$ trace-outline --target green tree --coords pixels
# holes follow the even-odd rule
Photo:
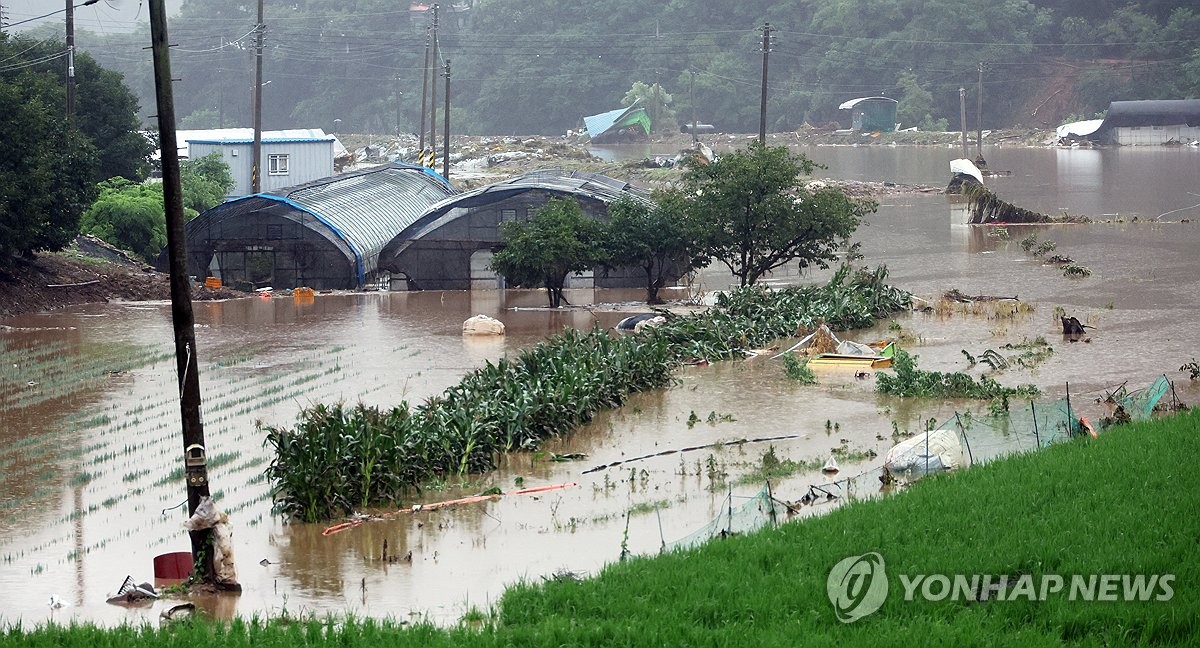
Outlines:
[[[567,275],[572,272],[580,273],[605,262],[603,243],[605,227],[600,223],[586,218],[578,202],[572,199],[557,199],[551,198],[528,222],[512,221],[504,223],[501,228],[501,236],[505,247],[492,257],[492,268],[516,286],[530,287],[541,285],[546,289],[550,307],[555,308],[561,306],[563,289]]]
[[[651,130],[655,133],[674,132],[678,129],[676,112],[671,106],[673,99],[672,95],[666,92],[659,83],[649,84],[639,81],[634,83],[624,96],[621,105],[628,106],[639,100],[651,119],[652,126]]]
[[[35,250],[59,250],[76,236],[81,212],[96,192],[91,179],[97,166],[96,151],[89,141],[71,124],[62,118],[60,98],[61,88],[50,76],[27,69],[12,77],[0,74],[0,141],[5,143],[0,149],[0,268],[8,267],[20,256],[30,257]]]
[[[98,237],[116,246],[133,252],[148,261],[154,261],[166,243],[166,217],[161,183],[136,183],[118,176],[98,184],[99,197],[84,213],[80,223],[81,232]],[[196,159],[183,162],[180,166],[182,197],[186,219],[194,218],[201,212],[222,202],[233,184],[228,165],[222,159],[218,152]]]
[[[99,165],[93,166],[93,183],[115,176],[136,180],[145,179],[149,173],[153,144],[140,133],[139,102],[125,85],[120,74],[100,66],[92,57],[82,51],[75,55],[76,97],[75,124],[79,131],[90,140],[97,153]],[[3,66],[16,72],[0,71],[0,77],[14,81],[18,74],[35,74],[51,81],[52,90],[42,95],[59,116],[65,114],[65,66],[61,57],[66,45],[58,39],[35,40],[19,37],[0,39],[0,60],[8,62]]]
[[[876,209],[875,202],[852,199],[838,188],[808,188],[800,179],[801,174],[810,174],[817,165],[802,155],[790,153],[786,147],[769,148],[755,142],[748,149],[725,154],[711,165],[691,167],[684,178],[688,209],[698,228],[705,253],[726,265],[743,286],[752,285],[766,273],[792,261],[798,261],[801,271],[811,266],[826,267],[855,230],[862,217]]]
[[[606,241],[610,265],[636,264],[644,270],[646,279],[647,303],[654,304],[661,303],[658,293],[672,275],[678,275],[707,264],[708,259],[698,254],[699,247],[695,233],[687,216],[687,203],[679,191],[667,191],[656,196],[656,202],[652,204],[623,197],[609,206],[609,219]]]
[[[135,183],[123,178],[117,177],[99,184],[100,195],[84,214],[80,222],[80,228],[83,233],[93,235],[115,246],[129,250],[148,261],[155,259],[166,242],[166,224],[161,183],[145,184]]]
[[[918,125],[924,127],[933,121],[934,103],[933,95],[919,84],[917,77],[911,70],[900,73],[898,84],[903,94],[897,105],[897,118],[903,126],[908,127]]]
[[[202,212],[223,202],[235,184],[228,164],[224,162],[220,153],[215,152],[203,157],[185,161],[180,164],[181,188],[185,215],[189,220]]]

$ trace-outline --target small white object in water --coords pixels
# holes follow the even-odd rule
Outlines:
[[[52,609],[60,609],[68,606],[70,604],[67,603],[56,594],[52,594],[48,601],[48,606]]]
[[[831,455],[822,468],[822,472],[827,473],[832,473],[839,472],[840,469],[834,457]]]

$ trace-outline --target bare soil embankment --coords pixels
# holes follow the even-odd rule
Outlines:
[[[61,252],[40,253],[33,259],[17,259],[11,268],[0,271],[0,318],[34,312],[56,310],[79,304],[126,300],[132,301],[165,300],[170,298],[169,276],[96,239],[82,238]],[[244,296],[241,292],[228,289],[212,290],[197,286],[193,291],[193,300],[223,299]]]

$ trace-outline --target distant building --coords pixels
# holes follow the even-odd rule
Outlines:
[[[635,100],[633,104],[626,108],[612,110],[596,115],[584,117],[584,127],[593,143],[613,142],[628,139],[645,139],[651,132],[652,123],[644,108],[639,105],[640,100]]]
[[[262,158],[260,164],[260,186],[263,191],[270,191],[328,177],[334,174],[334,158],[343,148],[335,136],[324,133],[322,129],[289,129],[262,132]],[[251,192],[251,182],[254,130],[249,127],[205,130],[183,130],[176,132],[181,157],[198,158],[217,151],[229,166],[235,184],[228,197],[244,196]]]
[[[1183,100],[1161,100],[1117,101],[1111,102],[1103,120],[1091,120],[1064,125],[1057,128],[1060,140],[1084,138],[1096,143],[1136,146],[1141,145],[1161,145],[1171,143],[1184,144],[1200,140],[1200,99]]]
[[[449,184],[432,170],[399,163],[394,163],[231,200],[203,213],[185,225],[188,273],[198,278],[209,276],[221,278],[225,284],[253,288],[265,287],[286,288],[305,286],[317,289],[360,289],[378,279],[378,254],[384,246],[431,207],[454,194]],[[165,250],[157,262],[161,270],[166,267]]]
[[[395,287],[413,290],[501,289],[505,282],[490,267],[493,253],[502,248],[500,229],[502,223],[515,220],[527,220],[551,198],[572,198],[578,201],[586,217],[607,221],[609,204],[624,196],[635,200],[649,201],[647,190],[605,176],[555,170],[533,172],[451,197],[432,207],[418,220],[394,237],[380,252],[379,268],[404,283]],[[619,268],[608,272],[598,269],[581,277],[573,274],[568,277],[568,287],[636,287],[646,285],[642,268]]]
[[[896,126],[897,100],[885,97],[878,96],[874,97],[865,97],[848,100],[840,105],[838,109],[851,111],[851,130],[870,132],[895,132]]]

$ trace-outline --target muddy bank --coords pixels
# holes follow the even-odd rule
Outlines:
[[[0,272],[0,316],[5,317],[35,312],[57,310],[77,304],[102,303],[117,300],[139,301],[166,300],[170,298],[169,276],[132,258],[127,254],[92,237],[81,237],[74,244],[60,252],[38,254],[34,260],[18,259],[12,268]],[[227,288],[213,290],[198,286],[193,291],[193,299],[198,301],[242,297],[247,294]]]

